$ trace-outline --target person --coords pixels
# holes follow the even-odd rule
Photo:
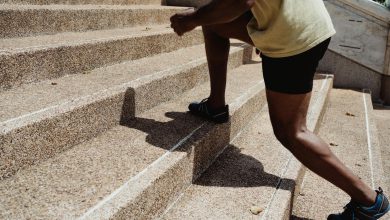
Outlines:
[[[227,122],[229,118],[229,109],[225,102],[225,96],[227,65],[231,38],[239,39],[258,48],[261,52],[264,79],[266,87],[266,95],[269,108],[269,113],[275,136],[295,157],[311,170],[344,191],[351,196],[351,201],[347,205],[342,213],[329,215],[328,219],[377,219],[384,215],[390,208],[388,200],[380,188],[374,191],[348,169],[330,150],[329,146],[306,126],[306,118],[312,91],[314,74],[319,62],[326,51],[331,38],[336,33],[331,20],[322,0],[215,0],[197,9],[175,14],[170,19],[172,28],[180,36],[202,25],[209,71],[211,90],[209,97],[189,105],[189,111],[194,114],[217,123]]]

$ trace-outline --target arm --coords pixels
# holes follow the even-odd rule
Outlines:
[[[171,17],[171,26],[178,35],[182,35],[187,32],[192,30],[198,26],[209,25],[223,23],[227,23],[235,19],[250,9],[254,4],[254,0],[213,0],[212,2],[196,10],[177,14]]]

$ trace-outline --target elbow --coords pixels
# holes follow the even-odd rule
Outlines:
[[[248,9],[249,9],[253,7],[255,3],[255,0],[243,0],[243,2],[247,8]]]
[[[234,6],[236,10],[238,10],[242,12],[249,10],[254,6],[255,2],[255,0],[240,0],[238,1],[233,1],[235,2]]]

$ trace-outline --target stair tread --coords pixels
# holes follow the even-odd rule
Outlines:
[[[76,146],[62,154],[19,172],[13,176],[0,182],[1,202],[1,214],[3,218],[38,217],[43,219],[57,217],[62,218],[80,216],[89,208],[108,195],[121,185],[146,167],[192,131],[204,122],[200,119],[185,113],[189,101],[202,99],[208,95],[209,83],[205,83],[185,93],[177,99],[162,104],[142,114],[126,126],[118,126],[87,142]],[[235,80],[229,80],[227,87],[227,102],[231,104],[242,96],[248,88],[258,84],[261,79],[260,64],[252,64],[239,67],[229,73]]]
[[[106,67],[99,68],[91,71],[86,74],[78,74],[66,76],[61,78],[42,82],[34,84],[28,84],[24,85],[19,88],[0,93],[1,106],[0,111],[0,124],[3,129],[19,126],[17,122],[24,118],[29,117],[35,120],[39,117],[45,117],[45,114],[55,114],[61,111],[66,106],[78,106],[77,102],[84,103],[94,99],[99,99],[101,96],[131,87],[131,82],[142,82],[142,80],[150,80],[163,74],[201,63],[206,61],[203,44],[195,46],[184,48],[168,53],[155,55],[155,56],[122,63]],[[231,53],[241,49],[239,46],[232,46]]]
[[[81,32],[68,32],[51,35],[45,35],[26,37],[0,39],[0,56],[14,53],[58,47],[68,47],[73,45],[77,45],[123,39],[141,37],[173,32],[168,23],[163,25],[148,25],[126,28],[122,28]]]
[[[368,142],[366,115],[370,118],[370,112],[365,110],[364,97],[365,93],[351,90],[333,89],[330,96],[329,106],[325,114],[323,122],[319,130],[319,135],[328,143],[332,145],[331,149],[340,159],[349,168],[367,184],[373,188],[377,188],[379,183],[371,175],[371,169]],[[311,219],[326,219],[329,214],[341,212],[344,206],[349,202],[350,198],[347,194],[310,171],[307,171],[302,184],[301,191],[294,205],[293,213],[295,217],[301,217]],[[390,186],[382,186],[386,191]],[[369,98],[365,101],[371,106]],[[373,172],[379,172],[375,166]],[[370,143],[376,144],[374,140]],[[375,146],[371,146],[373,151]]]
[[[56,78],[66,75],[76,74],[92,70],[96,68],[145,57],[153,56],[160,53],[173,51],[177,49],[202,43],[201,30],[197,29],[182,37],[177,36],[168,25],[153,25],[139,27],[75,33],[66,33],[33,37],[6,39],[0,40],[0,59],[4,64],[4,68],[0,70],[0,75],[3,75],[0,85],[0,90],[8,90],[24,84],[38,82],[44,80]],[[177,42],[179,38],[183,40]],[[149,50],[144,50],[146,46]]]
[[[184,9],[181,7],[177,7],[157,5],[65,5],[15,5],[5,4],[0,7],[0,38],[7,38],[29,36],[34,36],[46,34],[53,34],[67,32],[81,32],[93,30],[99,30],[115,28],[131,27],[143,25],[163,24],[169,22],[169,18],[174,14]]]
[[[287,164],[292,155],[280,144],[274,136],[267,108],[265,108],[252,121],[221,155],[211,167],[183,193],[182,197],[164,214],[163,219],[251,219],[255,217],[250,210],[252,206],[260,207],[263,211],[259,214],[264,219],[282,219],[272,216],[264,217],[268,207],[272,200],[277,188],[282,178],[284,183],[280,190],[289,190],[282,187],[286,185],[295,185],[296,179],[289,179],[284,176]],[[324,80],[315,80],[314,86],[313,103],[315,103],[320,93],[327,93],[326,89],[319,92],[319,89]],[[311,111],[321,111],[312,107],[316,104],[311,104]],[[280,209],[286,208],[281,204]]]

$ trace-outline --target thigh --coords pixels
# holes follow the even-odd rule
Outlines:
[[[205,26],[203,26],[204,31],[205,29],[210,30],[221,37],[226,38],[232,38],[240,40],[254,46],[253,42],[250,37],[247,30],[247,25],[252,18],[253,18],[253,13],[252,15],[251,11],[248,11],[242,15],[234,20],[228,23],[217,24]]]
[[[311,92],[303,94],[293,94],[281,93],[269,90],[266,90],[267,99],[269,107],[269,112],[272,124],[275,130],[283,129],[287,129],[290,131],[297,131],[300,129],[306,129],[306,118],[308,110],[311,97]]]

